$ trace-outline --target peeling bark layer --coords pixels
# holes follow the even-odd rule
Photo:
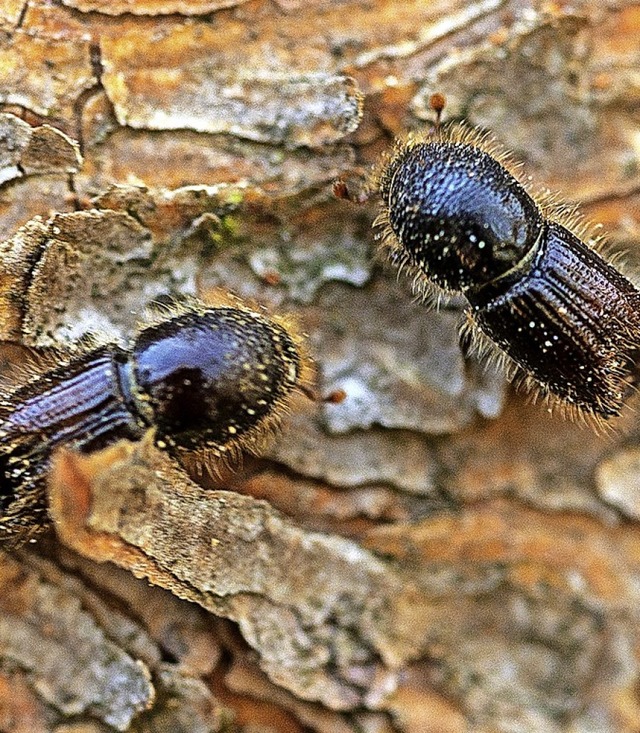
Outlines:
[[[301,319],[318,366],[320,395],[344,388],[342,403],[301,404],[263,458],[246,460],[242,469],[216,477],[190,472],[145,441],[87,457],[61,453],[49,485],[56,530],[36,544],[0,560],[0,728],[12,733],[127,730],[418,733],[635,732],[640,725],[638,634],[640,423],[632,410],[605,437],[566,422],[509,390],[500,374],[485,371],[459,347],[460,302],[435,313],[413,299],[410,285],[376,257],[375,198],[360,208],[332,198],[331,183],[340,176],[358,191],[395,137],[430,124],[429,95],[445,93],[447,116],[490,131],[536,179],[605,224],[612,250],[625,250],[631,275],[639,268],[638,84],[640,12],[632,2],[547,3],[522,0],[455,2],[328,0],[158,1],[11,0],[0,7],[0,325],[2,373],[13,380],[22,349],[62,344],[92,330],[126,339],[150,302],[221,287]]]

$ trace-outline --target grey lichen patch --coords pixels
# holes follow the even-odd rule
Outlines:
[[[133,327],[147,303],[168,295],[195,294],[200,284],[205,288],[211,283],[202,280],[203,269],[215,262],[220,258],[237,256],[240,244],[246,241],[248,230],[244,210],[245,196],[248,191],[256,198],[255,188],[221,184],[216,186],[191,186],[173,190],[149,190],[144,187],[118,186],[93,199],[97,209],[54,215],[45,222],[38,216],[0,245],[3,256],[0,274],[6,287],[4,299],[16,317],[8,320],[7,329],[15,330],[30,342],[49,343],[54,336],[76,337],[89,328],[112,332]],[[242,279],[256,280],[244,264]],[[222,285],[233,288],[233,282],[222,281]]]
[[[64,717],[84,715],[98,719],[118,731],[128,730],[134,718],[153,703],[154,693],[147,667],[130,656],[111,641],[74,595],[67,590],[44,580],[2,553],[0,568],[4,587],[11,586],[12,594],[6,594],[0,621],[0,661],[3,667],[16,667],[28,671],[32,686],[44,700]],[[21,605],[12,607],[9,596],[30,606],[30,613],[20,613]]]
[[[347,396],[343,403],[324,409],[324,425],[330,432],[339,433],[380,425],[384,427],[414,430],[424,433],[446,433],[460,428],[472,419],[479,401],[473,376],[467,374],[458,339],[459,314],[455,312],[433,312],[418,306],[392,281],[378,281],[368,289],[350,290],[336,286],[325,289],[318,298],[322,315],[312,335],[315,352],[322,355],[325,390],[343,389]],[[494,401],[500,403],[502,391],[499,385],[492,387],[484,383],[482,387],[483,401],[490,389],[494,389]]]
[[[368,244],[365,240],[345,231],[340,237],[317,240],[302,246],[293,246],[290,242],[278,247],[262,247],[251,252],[248,259],[251,268],[255,274],[262,278],[268,277],[269,273],[276,272],[279,280],[287,289],[288,295],[299,302],[310,303],[320,288],[327,282],[336,281],[344,282],[356,286],[363,286],[371,277],[372,260]]]
[[[563,717],[574,713],[581,691],[590,685],[592,676],[602,656],[604,644],[600,631],[601,622],[597,613],[565,596],[552,597],[553,591],[539,590],[539,597],[532,599],[511,590],[495,591],[483,599],[477,596],[473,611],[466,607],[466,600],[461,598],[459,609],[438,633],[440,648],[446,649],[446,670],[442,670],[444,689],[455,698],[464,698],[472,705],[477,719],[492,721],[499,715],[501,731],[532,730],[560,733],[565,730]],[[597,705],[591,706],[588,698],[583,701],[590,712],[583,717],[588,720]]]

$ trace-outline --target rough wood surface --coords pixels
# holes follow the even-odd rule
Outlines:
[[[179,1],[8,0],[0,8],[0,326],[2,337],[45,346],[95,329],[126,337],[151,300],[221,286],[302,319],[320,373],[320,391],[346,390],[342,404],[301,404],[268,454],[218,482],[192,477],[146,441],[83,458],[60,452],[49,497],[57,532],[0,561],[0,731],[11,733],[138,731],[281,733],[530,733],[632,733],[640,728],[640,525],[640,423],[636,412],[628,412],[611,435],[598,435],[531,404],[462,352],[457,339],[458,307],[433,313],[414,301],[408,284],[375,256],[375,200],[361,208],[332,198],[331,182],[341,174],[356,185],[396,136],[427,124],[429,94],[444,92],[448,115],[491,130],[537,180],[604,223],[614,248],[628,251],[629,270],[640,272],[639,9],[634,2],[312,0]]]

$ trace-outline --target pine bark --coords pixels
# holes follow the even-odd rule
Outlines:
[[[640,421],[632,409],[604,436],[533,404],[460,347],[461,303],[437,312],[414,300],[410,285],[380,257],[372,224],[379,210],[375,195],[361,207],[334,198],[331,184],[341,176],[355,190],[372,185],[371,170],[397,137],[431,124],[430,94],[446,94],[445,116],[491,132],[535,180],[604,225],[613,250],[624,250],[631,274],[640,267],[638,129],[640,9],[630,1],[551,3],[522,0],[438,1],[346,0],[9,0],[0,9],[0,327],[2,338],[47,348],[95,330],[127,339],[151,300],[223,289],[300,319],[318,368],[318,393],[347,392],[342,403],[299,401],[274,446],[223,478],[192,475],[145,440],[86,457],[61,453],[49,489],[56,528],[32,546],[0,556],[0,732],[99,731],[461,733],[639,730]],[[27,266],[34,247],[44,252],[36,273]]]

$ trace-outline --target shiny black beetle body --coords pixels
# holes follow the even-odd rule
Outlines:
[[[62,444],[87,453],[122,439],[139,440],[150,428],[154,428],[156,445],[174,452],[206,450],[209,456],[224,458],[239,449],[251,449],[259,436],[272,426],[288,396],[299,382],[303,365],[298,343],[284,326],[258,313],[239,307],[191,307],[158,320],[140,331],[127,349],[110,344],[73,350],[62,363],[34,371],[32,377],[3,395],[0,417],[0,542],[19,544],[46,524],[45,482],[52,452]]]
[[[547,217],[522,184],[489,152],[470,139],[455,140],[442,134],[398,147],[379,178],[384,209],[381,219],[387,225],[385,240],[396,263],[409,266],[419,283],[430,282],[447,292],[463,293],[468,302],[471,325],[498,347],[530,385],[560,399],[561,403],[602,420],[619,415],[635,386],[640,343],[640,291],[596,251],[564,225]]]

